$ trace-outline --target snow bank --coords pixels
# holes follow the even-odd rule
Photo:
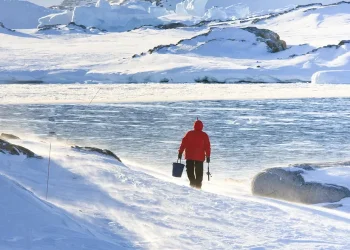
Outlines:
[[[312,83],[319,84],[350,84],[350,70],[332,70],[328,71],[319,71],[313,74],[311,80]]]
[[[26,1],[10,0],[0,0],[0,22],[4,23],[7,28],[16,29],[29,29],[36,28],[38,24],[38,19],[42,17],[50,14],[57,13],[57,11],[45,8]]]
[[[238,58],[255,58],[262,55],[266,55],[268,51],[272,52],[272,48],[268,47],[273,43],[281,43],[280,50],[286,49],[286,46],[282,47],[283,41],[279,40],[278,35],[268,30],[260,30],[253,28],[242,29],[233,27],[229,27],[227,28],[213,28],[208,32],[190,39],[181,41],[177,45],[161,46],[155,48],[151,53],[157,52],[163,54],[168,53],[175,54],[194,53],[198,55],[205,56],[227,57]],[[269,40],[269,44],[265,43]]]
[[[114,159],[104,155],[76,150],[52,140],[50,178],[49,182],[48,203],[42,201],[39,197],[45,197],[49,143],[41,140],[18,141],[21,144],[46,158],[42,160],[29,160],[22,157],[5,155],[0,152],[1,173],[0,180],[0,219],[2,219],[0,245],[1,249],[92,249],[175,249],[194,250],[205,249],[272,248],[291,248],[296,249],[317,248],[322,241],[322,246],[344,248],[348,247],[349,223],[348,216],[339,213],[336,217],[332,211],[288,203],[270,201],[253,197],[247,194],[230,197],[220,194],[199,191],[189,187],[187,178],[175,179],[171,177],[171,169],[169,165],[169,176],[154,177],[141,171],[133,170]],[[3,176],[11,179],[22,186],[14,185]],[[237,229],[237,224],[246,226]],[[298,244],[291,244],[296,238]],[[255,232],[253,239],[250,232]]]
[[[0,218],[1,222],[0,229],[1,234],[0,245],[0,249],[44,249],[48,250],[67,249],[73,249],[82,250],[89,246],[97,250],[105,250],[112,249],[117,246],[100,239],[99,239],[91,233],[85,225],[78,218],[72,219],[73,216],[61,209],[36,197],[34,194],[21,185],[0,174]],[[6,157],[6,167],[14,163],[13,158],[0,156],[0,161],[2,166]]]
[[[252,182],[252,194],[262,196],[309,204],[326,203],[331,203],[338,202],[345,198],[349,198],[350,196],[349,184],[342,186],[344,184],[344,179],[349,178],[349,174],[344,177],[343,172],[349,172],[350,167],[350,163],[348,162],[341,164],[342,171],[338,171],[334,163],[327,166],[327,173],[333,176],[323,176],[323,178],[316,178],[319,176],[318,171],[319,171],[318,166],[313,166],[310,164],[302,164],[287,168],[273,168],[267,169],[255,176]],[[307,180],[302,176],[308,176]],[[339,179],[343,181],[338,181]]]

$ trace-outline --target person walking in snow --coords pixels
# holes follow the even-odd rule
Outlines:
[[[181,160],[183,152],[185,151],[186,167],[187,171],[187,175],[190,181],[190,186],[200,189],[202,185],[203,175],[203,164],[206,158],[206,163],[210,163],[211,146],[209,136],[203,131],[203,123],[197,119],[194,124],[194,130],[188,131],[182,140],[182,142],[178,151],[178,159]]]

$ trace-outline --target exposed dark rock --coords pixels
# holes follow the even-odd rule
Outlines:
[[[266,43],[269,52],[275,53],[287,49],[287,46],[285,41],[281,40],[278,34],[270,30],[266,29],[259,29],[255,27],[249,27],[245,28],[242,28],[242,29],[254,34],[257,38],[258,41]],[[161,49],[165,49],[177,46],[185,42],[201,37],[205,37],[209,35],[212,31],[217,29],[219,28],[210,28],[209,31],[199,35],[197,35],[189,39],[183,39],[177,42],[176,44],[160,45],[148,50],[149,55],[150,54],[160,51]],[[140,54],[136,54],[131,57],[134,58],[138,58],[138,57],[146,55],[148,53],[143,52]],[[206,41],[208,42],[208,43],[216,40],[214,39]],[[235,41],[235,39],[226,39],[228,40]],[[247,42],[244,40],[239,40],[239,41],[243,42]],[[204,82],[202,81],[200,80],[200,82]]]
[[[16,30],[10,29],[6,27],[5,26],[1,21],[0,24],[0,28],[2,28],[12,32],[16,32],[14,31]]]
[[[100,154],[106,155],[112,157],[116,159],[120,162],[122,162],[119,157],[112,152],[112,151],[105,149],[101,149],[93,147],[84,147],[76,146],[72,146],[73,149],[81,150],[86,151],[92,152],[96,152]]]
[[[350,42],[350,40],[341,40],[343,41],[339,42],[338,46],[343,46],[341,45],[349,44]]]
[[[4,140],[9,139],[20,139],[20,138],[14,135],[10,134],[2,133],[0,136],[1,139],[6,139]]]
[[[225,83],[221,81],[220,81],[215,78],[206,76],[205,76],[201,78],[196,78],[195,81],[197,83]]]
[[[327,168],[337,166],[350,166],[350,161],[346,161],[344,162],[334,162],[316,163],[308,163],[298,164],[290,165],[290,167],[294,167],[309,171],[316,170],[320,168]]]
[[[323,207],[331,209],[335,209],[344,206],[341,204],[326,204],[328,205],[324,205]]]
[[[191,26],[192,27],[201,27],[206,25],[210,23],[212,21],[204,20],[202,21],[201,21],[198,23]]]
[[[317,48],[310,51],[306,53],[298,55],[294,54],[289,56],[289,58],[293,58],[297,56],[302,56],[314,53],[322,49],[332,49],[330,48],[338,49],[342,46],[346,44],[350,44],[350,40],[343,40],[337,45],[328,45]]]
[[[35,158],[42,159],[42,157],[37,155],[28,149],[24,148],[24,147],[13,144],[6,141],[2,139],[0,139],[0,153],[15,155],[25,155],[29,158]]]
[[[169,81],[169,79],[167,78],[162,78],[160,81],[160,83],[168,83]]]
[[[285,41],[281,40],[278,34],[270,30],[266,29],[259,29],[255,27],[249,27],[245,28],[242,28],[242,29],[254,34],[257,36],[259,41],[264,42],[266,43],[268,47],[270,52],[275,53],[287,49],[287,46]]]
[[[306,170],[313,169],[313,166],[299,165],[301,170],[290,171],[283,168],[270,168],[256,175],[252,182],[252,193],[255,195],[279,199],[308,204],[327,203],[337,202],[346,197],[350,197],[350,190],[345,187],[331,184],[324,184],[313,182],[306,182],[301,174]]]
[[[269,16],[260,18],[259,17],[253,20],[252,22],[253,24],[258,23],[258,22],[267,20],[272,19],[279,16],[290,13],[291,12],[298,10],[302,8],[305,8],[313,6],[322,6],[322,4],[320,3],[311,3],[313,4],[299,5],[291,9],[276,13],[270,14]],[[314,9],[318,9],[316,8],[311,8]],[[325,5],[323,6],[327,6],[329,5]]]
[[[66,29],[78,31],[89,32],[97,31],[102,32],[107,32],[106,30],[102,29],[102,30],[95,27],[87,27],[83,25],[76,24],[75,22],[70,22],[69,24],[65,25],[60,24],[50,25],[43,25],[39,27],[38,26],[38,31],[57,30],[61,30]]]
[[[182,23],[170,23],[168,24],[160,25],[156,26],[156,28],[161,29],[174,29],[179,28],[186,27],[188,26]]]
[[[8,80],[10,81],[6,81],[6,83],[17,84],[39,84],[44,83],[44,81],[38,80]]]

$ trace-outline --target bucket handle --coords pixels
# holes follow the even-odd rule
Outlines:
[[[180,164],[181,162],[181,160],[182,159],[177,159],[177,164],[179,160],[180,160]]]

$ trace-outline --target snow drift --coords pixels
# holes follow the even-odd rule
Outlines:
[[[312,83],[321,84],[350,84],[350,70],[333,70],[328,71],[319,71],[312,75],[311,81]]]
[[[344,176],[334,174],[339,172],[339,168],[348,171],[350,166],[350,162],[343,162],[345,163],[321,164],[303,164],[297,165],[287,168],[272,168],[264,171],[255,176],[252,182],[252,193],[256,195],[309,204],[338,202],[345,198],[350,197],[349,185],[341,186],[338,184]],[[317,179],[318,174],[318,170],[325,171],[321,168],[328,168],[325,172],[329,174],[328,178]],[[312,179],[312,181],[308,181],[308,179]],[[304,178],[305,175],[308,178]],[[316,176],[313,179],[312,176]],[[324,184],[323,181],[327,181]]]
[[[133,249],[137,248],[158,249],[247,248],[261,247],[270,248],[316,248],[321,240],[324,246],[348,247],[349,223],[348,217],[339,213],[336,217],[330,210],[302,206],[280,202],[278,203],[244,195],[232,197],[197,190],[181,184],[155,178],[142,172],[133,170],[113,158],[96,153],[77,150],[52,141],[51,164],[48,198],[49,203],[42,201],[46,191],[48,141],[15,141],[46,158],[41,160],[32,159],[0,153],[1,173],[0,177],[1,195],[2,237],[0,241],[0,247],[11,249],[15,247],[21,249],[79,249]],[[289,242],[295,238],[299,239],[297,243]],[[316,234],[310,241],[310,232]],[[256,235],[252,241],[252,231]],[[245,227],[236,227],[244,223]],[[333,237],[337,238],[335,246]],[[281,240],[287,237],[291,240]]]
[[[257,17],[253,19],[254,26],[261,28],[267,28],[273,30],[286,40],[288,44],[293,45],[308,44],[315,47],[320,47],[333,44],[337,44],[343,40],[348,40],[350,36],[350,22],[347,21],[350,19],[350,2],[340,2],[335,4],[324,6],[318,4],[314,4],[309,6],[299,7],[291,10],[278,12],[267,16]]]

